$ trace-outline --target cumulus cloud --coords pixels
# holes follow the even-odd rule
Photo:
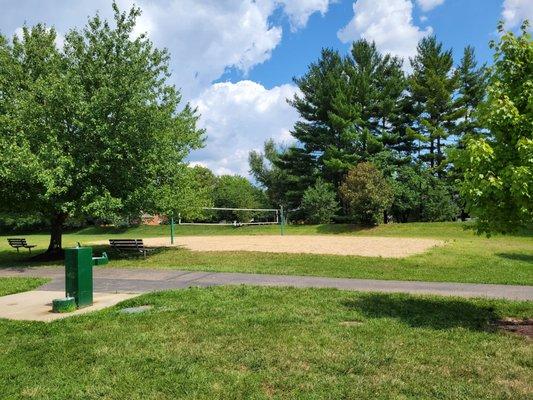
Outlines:
[[[375,42],[379,50],[385,53],[389,53],[404,58],[412,57],[416,52],[416,46],[420,39],[427,35],[432,33],[432,28],[428,27],[423,30],[414,24],[412,14],[413,6],[410,0],[359,0],[353,4],[354,17],[347,25],[338,32],[339,39],[344,43],[363,38]]]
[[[135,2],[143,11],[135,33],[147,32],[157,46],[168,48],[172,56],[171,60],[174,83],[182,89],[185,98],[195,97],[229,68],[234,68],[246,74],[253,67],[268,60],[282,38],[282,26],[271,23],[271,17],[279,10],[288,17],[293,30],[303,28],[313,13],[326,13],[329,5],[336,0],[117,0],[121,9],[129,9]],[[11,27],[11,32],[24,23],[33,24],[41,21],[54,26],[60,34],[65,34],[70,27],[83,25],[88,17],[98,11],[102,17],[110,19],[112,12],[109,0],[75,1],[66,8],[63,0],[28,0],[11,7],[3,7],[0,16],[0,26],[4,29],[15,21],[17,25]]]
[[[316,12],[320,12],[323,16],[327,12],[330,4],[336,2],[336,0],[286,0],[282,2],[284,6],[284,12],[288,15],[291,22],[292,29],[294,30],[305,26],[310,16]]]
[[[417,0],[417,2],[421,9],[426,12],[431,10],[438,6],[443,4],[445,0]]]
[[[211,83],[221,77],[228,68],[240,70],[245,74],[253,67],[270,59],[273,50],[281,43],[283,34],[281,25],[272,21],[272,16],[277,12],[281,12],[288,18],[292,31],[304,28],[313,13],[325,14],[330,4],[337,0],[118,0],[119,7],[127,11],[134,3],[142,9],[143,13],[138,22],[135,34],[146,32],[158,47],[167,47],[171,55],[172,80],[182,91],[184,99],[197,106],[201,114],[200,125],[208,131],[207,147],[191,155],[191,162],[208,166],[218,173],[239,173],[247,176],[247,156],[250,149],[260,149],[267,138],[272,137],[278,141],[291,140],[289,132],[297,118],[297,112],[286,103],[286,97],[292,97],[296,89],[293,85],[283,85],[268,89],[259,84],[247,80],[235,83]],[[84,26],[88,17],[98,11],[103,18],[112,19],[112,12],[109,0],[91,0],[71,2],[66,7],[64,0],[26,0],[10,7],[4,6],[0,15],[0,27],[12,32],[25,22],[29,25],[42,22],[53,25],[60,34],[65,34],[70,28]]]
[[[261,150],[265,140],[272,138],[279,142],[288,142],[293,140],[289,132],[298,118],[297,111],[287,103],[286,99],[293,97],[297,90],[293,84],[286,84],[268,89],[258,83],[248,80],[244,80],[236,83],[227,82],[214,84],[192,101],[202,115],[200,126],[206,129],[208,133],[207,144],[205,148],[192,154],[190,159],[192,163],[210,167],[216,174],[238,173],[244,176],[248,175],[248,154],[251,149]]]
[[[502,16],[507,27],[509,28],[513,28],[517,26],[527,19],[531,23],[533,24],[533,1],[529,0],[504,0],[503,7]]]

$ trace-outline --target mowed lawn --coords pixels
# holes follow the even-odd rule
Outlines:
[[[372,257],[242,252],[195,252],[182,249],[167,249],[156,252],[145,259],[138,257],[123,258],[111,253],[110,267],[177,268],[187,270],[263,273],[378,279],[513,284],[533,285],[533,232],[525,232],[519,235],[485,237],[476,235],[470,230],[465,230],[465,223],[419,223],[382,225],[372,229],[362,229],[348,225],[290,226],[284,232],[291,235],[313,235],[318,234],[339,235],[434,238],[445,240],[447,244],[422,254],[400,259]],[[170,237],[170,226],[142,226],[128,229],[106,228],[88,228],[66,234],[63,241],[66,246],[116,238]],[[179,243],[179,235],[254,235],[279,234],[278,226],[234,228],[230,227],[180,226],[175,228]],[[17,255],[8,245],[5,237],[0,237],[0,267],[32,265],[25,253]],[[45,234],[22,235],[42,249],[46,247],[49,237]],[[106,247],[97,247],[98,252]]]
[[[195,288],[143,295],[106,310],[47,323],[0,320],[0,399],[266,399],[270,398],[301,399],[325,398],[334,399],[527,399],[533,394],[533,347],[526,337],[495,331],[490,322],[506,316],[524,317],[533,315],[533,303],[356,293],[327,289],[260,288],[244,287]],[[138,314],[120,313],[121,307],[151,305],[152,309]],[[0,278],[0,288],[7,282]]]

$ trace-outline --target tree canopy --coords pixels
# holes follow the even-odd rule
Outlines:
[[[90,19],[82,30],[72,30],[66,35],[63,50],[55,46],[56,32],[41,24],[31,27],[24,27],[21,39],[16,36],[11,41],[0,35],[0,181],[0,206],[4,211],[41,213],[49,218],[53,226],[49,253],[61,254],[61,229],[66,218],[80,215],[107,218],[117,215],[134,215],[157,208],[157,189],[173,182],[179,166],[190,150],[201,146],[203,132],[195,127],[198,116],[188,105],[180,107],[180,95],[176,88],[167,82],[170,75],[168,64],[169,56],[166,51],[157,49],[145,35],[135,36],[133,32],[140,11],[137,7],[122,13],[114,2],[114,25],[97,15]]]
[[[520,36],[505,31],[502,24],[498,27],[501,37],[498,43],[491,43],[495,51],[493,66],[489,70],[488,96],[479,107],[479,119],[490,134],[483,137],[472,135],[466,139],[466,148],[455,153],[455,161],[464,172],[461,188],[461,192],[467,202],[467,207],[477,218],[477,231],[481,233],[512,232],[533,222],[533,41],[527,30],[528,25],[524,22]]]

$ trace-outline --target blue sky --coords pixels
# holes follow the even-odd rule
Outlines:
[[[285,36],[279,45],[273,50],[271,58],[265,62],[256,66],[246,75],[241,71],[234,69],[222,76],[218,81],[228,80],[234,82],[243,79],[249,79],[261,83],[268,88],[288,82],[294,77],[304,74],[309,64],[316,60],[322,47],[331,47],[345,54],[349,51],[350,43],[342,43],[336,33],[348,23],[354,14],[352,9],[353,1],[343,0],[330,6],[325,16],[315,12],[309,19],[306,28],[295,32],[290,32],[290,26],[287,18],[276,16],[284,27]],[[413,10],[413,22],[422,27],[431,26],[435,35],[443,42],[445,47],[453,49],[454,57],[459,61],[464,47],[469,44],[474,46],[480,63],[492,61],[492,54],[488,45],[488,41],[495,38],[496,24],[502,17],[502,1],[494,0],[449,0],[426,13],[417,6]],[[424,22],[419,21],[422,16],[428,17]]]
[[[375,41],[378,49],[407,59],[415,53],[417,41],[426,35],[435,34],[445,47],[453,49],[456,62],[460,59],[464,46],[474,45],[479,62],[491,62],[492,55],[487,43],[496,37],[496,24],[501,18],[509,29],[516,29],[524,18],[533,19],[533,0],[357,0],[216,0],[135,0],[143,12],[138,22],[137,33],[146,32],[158,47],[167,47],[171,54],[172,83],[181,88],[184,100],[196,106],[201,116],[199,123],[207,132],[206,147],[189,155],[189,162],[209,167],[218,174],[229,173],[248,174],[247,156],[251,149],[260,149],[265,139],[272,138],[281,143],[292,142],[290,131],[299,115],[286,102],[298,92],[291,79],[305,73],[308,65],[317,59],[323,46],[333,48],[343,53],[348,52],[352,41],[362,37]],[[20,33],[22,26],[42,22],[55,27],[58,33],[57,45],[61,46],[63,37],[70,28],[83,26],[88,18],[98,12],[105,18],[112,18],[111,0],[0,0],[0,33],[10,36]],[[131,7],[133,0],[116,0],[122,10]]]

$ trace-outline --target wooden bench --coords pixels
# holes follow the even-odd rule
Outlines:
[[[10,246],[14,248],[16,248],[17,252],[19,252],[19,248],[27,248],[31,255],[31,249],[37,246],[35,245],[28,245],[25,238],[8,238],[7,240]]]
[[[128,253],[126,252],[133,253],[131,252],[137,253],[141,253],[145,257],[148,252],[155,250],[154,248],[149,248],[145,247],[142,239],[109,239],[110,247],[114,250],[120,253]]]

